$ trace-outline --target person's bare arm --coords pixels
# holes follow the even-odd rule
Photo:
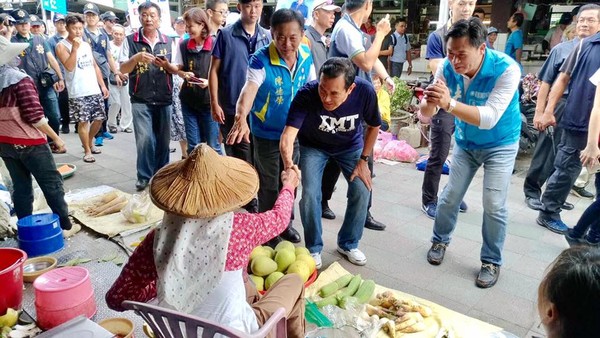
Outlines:
[[[430,59],[428,63],[430,69],[432,74],[435,75],[438,68],[444,59],[442,58],[437,58],[435,59]]]
[[[285,171],[289,168],[293,167],[294,163],[293,162],[293,154],[294,142],[299,131],[299,129],[291,126],[286,126],[283,131],[280,140],[280,151]]]
[[[76,66],[77,52],[79,44],[73,41],[73,45],[70,53],[64,45],[60,44],[56,45],[56,53],[57,57],[63,65],[65,69],[69,72],[73,72]]]
[[[135,54],[125,62],[121,63],[120,67],[120,71],[125,74],[130,73],[134,70],[136,66],[139,62],[148,64],[153,63],[155,58],[152,54],[145,52],[140,52]]]
[[[97,80],[97,82],[101,90],[104,99],[107,99],[109,96],[109,92],[105,85],[103,78],[102,73],[95,60],[93,60],[93,63]]]
[[[538,92],[536,105],[534,119],[534,126],[537,126],[541,121],[542,116],[546,107],[548,96],[551,88],[549,83],[542,81]]]
[[[544,112],[541,118],[539,124],[534,126],[539,130],[543,131],[549,126],[553,126],[557,123],[554,115],[556,106],[560,100],[570,80],[570,75],[566,74],[568,73],[561,72],[558,77],[554,82],[550,90],[550,91]]]
[[[520,64],[521,64],[522,52],[522,48],[518,48],[515,52],[515,60]]]
[[[209,82],[208,86],[210,95],[211,112],[213,120],[221,124],[225,123],[225,117],[224,112],[219,103],[218,94],[218,90],[219,82],[218,75],[221,65],[221,59],[216,57],[212,56],[209,71]]]
[[[235,144],[244,141],[250,143],[250,130],[247,121],[247,117],[251,109],[259,88],[258,84],[251,81],[246,81],[236,105],[236,112],[234,124],[227,138],[227,144]]]
[[[355,65],[361,69],[366,72],[370,72],[378,59],[378,58],[383,40],[388,33],[391,29],[389,18],[389,13],[386,17],[380,20],[377,25],[377,31],[374,39],[369,49],[352,57],[352,61]]]
[[[391,45],[385,50],[380,50],[379,55],[380,56],[389,56],[393,54],[393,47]]]
[[[365,185],[370,192],[372,190],[372,186],[371,173],[368,167],[368,162],[362,159],[359,159],[354,169],[350,178],[350,181],[352,181],[357,177],[362,180]],[[365,136],[365,141],[363,149],[361,155],[366,156],[371,156],[378,134],[379,130],[379,126],[373,126],[367,125]]]
[[[50,66],[55,72],[59,79],[59,81],[53,84],[53,88],[58,92],[61,92],[65,87],[64,79],[62,77],[62,72],[56,59],[54,56],[51,52],[47,52],[46,54],[48,62]]]

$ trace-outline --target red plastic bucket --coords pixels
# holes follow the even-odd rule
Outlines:
[[[23,291],[23,264],[27,258],[27,254],[22,250],[14,248],[0,248],[0,285],[3,287],[0,287],[0,315],[4,315],[9,307],[17,310],[21,310]]]

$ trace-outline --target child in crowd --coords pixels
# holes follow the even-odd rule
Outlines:
[[[386,89],[382,85],[382,80],[379,75],[375,74],[372,77],[373,84],[376,91],[378,101],[378,105],[381,116],[382,123],[379,129],[383,131],[388,131],[391,123],[390,106],[390,96]]]
[[[558,338],[597,337],[600,330],[600,285],[600,250],[587,247],[575,247],[563,251],[554,262],[539,286],[538,293],[538,309],[540,317],[548,338]]]

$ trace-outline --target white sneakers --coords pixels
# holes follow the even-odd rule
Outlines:
[[[366,256],[357,248],[348,250],[344,250],[338,246],[337,250],[340,254],[344,256],[353,264],[357,265],[362,266],[366,264],[367,260]]]
[[[314,260],[316,264],[316,269],[320,269],[322,266],[322,264],[321,253],[311,253],[310,255]]]

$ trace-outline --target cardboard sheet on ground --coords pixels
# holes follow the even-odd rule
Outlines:
[[[85,226],[97,232],[105,235],[109,237],[113,237],[120,234],[124,235],[145,229],[161,221],[163,217],[163,211],[152,204],[148,216],[147,221],[142,223],[131,223],[119,212],[103,216],[95,217],[88,215],[84,209],[98,201],[101,196],[109,192],[114,191],[124,196],[129,199],[132,195],[108,186],[99,186],[91,188],[79,190],[66,195],[65,199],[74,218],[80,222]]]
[[[459,338],[473,338],[492,337],[496,334],[502,332],[501,328],[461,314],[434,303],[397,290],[390,289],[376,284],[374,295],[390,290],[394,292],[399,299],[409,299],[430,307],[433,311],[433,315],[425,319],[426,330],[418,333],[402,334],[401,337],[414,338],[435,338],[441,328],[451,329],[454,333],[454,337]],[[319,299],[318,292],[321,287],[349,273],[339,263],[335,262],[326,269],[320,273],[316,281],[305,290],[306,297],[313,300]],[[383,338],[390,337],[383,330],[380,330],[376,338]]]

